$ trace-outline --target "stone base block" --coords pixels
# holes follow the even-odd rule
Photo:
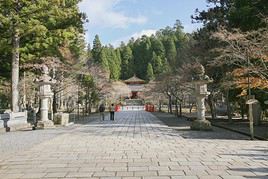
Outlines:
[[[54,116],[54,120],[55,124],[57,124],[67,126],[69,123],[69,114],[67,113],[56,113]]]
[[[1,114],[0,117],[1,120],[0,125],[0,130],[3,131],[3,130],[7,132],[12,131],[14,131],[24,129],[28,129],[32,126],[28,123],[27,122],[27,111],[23,111],[25,112],[19,112],[13,113],[13,112]]]
[[[53,121],[49,120],[45,121],[38,121],[37,124],[37,129],[43,129],[54,128],[55,127]]]
[[[212,130],[212,128],[211,123],[207,120],[196,120],[192,122],[191,126],[191,130],[197,130],[204,131],[208,131]]]
[[[7,131],[6,130],[4,126],[4,123],[1,119],[0,121],[0,133],[3,132]]]
[[[15,131],[20,130],[29,129],[31,128],[31,124],[29,122],[28,124],[26,120],[12,120],[12,119],[8,121],[7,122],[5,125],[4,124],[6,132]]]

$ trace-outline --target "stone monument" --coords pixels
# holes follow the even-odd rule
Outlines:
[[[51,90],[51,85],[55,83],[56,81],[51,78],[48,74],[49,74],[49,70],[47,66],[43,64],[42,69],[42,73],[43,73],[39,80],[37,80],[37,81],[39,85],[39,96],[41,101],[41,105],[40,110],[41,115],[40,119],[37,123],[37,128],[41,129],[54,127],[54,124],[52,120],[49,120],[48,115],[48,111],[50,106],[49,103],[49,99],[51,104],[52,102],[53,93]]]
[[[212,130],[211,124],[205,117],[205,109],[206,111],[205,104],[205,98],[210,94],[207,90],[207,84],[213,81],[206,75],[205,76],[205,71],[204,67],[200,64],[196,64],[192,75],[192,82],[194,86],[194,94],[196,98],[197,114],[197,118],[191,125],[191,129],[194,130]]]

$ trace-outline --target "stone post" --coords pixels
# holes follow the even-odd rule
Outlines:
[[[250,130],[251,140],[254,140],[254,128],[253,123],[254,125],[253,112],[253,105],[259,103],[258,100],[254,99],[255,98],[253,97],[255,96],[247,96],[249,97],[249,101],[248,99],[246,102],[247,105],[248,103],[249,107],[249,118]],[[250,99],[251,98],[253,98],[253,99]]]

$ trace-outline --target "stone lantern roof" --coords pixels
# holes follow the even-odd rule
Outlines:
[[[145,84],[145,81],[139,78],[135,75],[134,76],[124,81],[126,84]]]

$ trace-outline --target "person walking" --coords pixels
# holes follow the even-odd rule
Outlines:
[[[110,120],[114,120],[114,116],[115,110],[114,104],[112,103],[109,110],[110,112]]]
[[[101,118],[103,121],[105,118],[105,113],[104,115],[105,109],[105,105],[103,103],[99,106],[99,110]]]

